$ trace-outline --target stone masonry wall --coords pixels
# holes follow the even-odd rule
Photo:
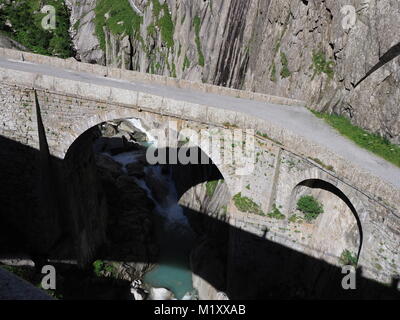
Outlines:
[[[87,130],[104,121],[135,117],[147,120],[156,119],[159,123],[178,118],[181,124],[194,128],[203,128],[207,127],[222,128],[227,121],[238,127],[251,127],[262,132],[268,131],[269,135],[273,140],[257,137],[256,164],[254,175],[241,178],[234,175],[234,166],[219,167],[233,196],[241,191],[243,196],[248,196],[261,206],[264,213],[268,213],[274,203],[281,205],[284,210],[289,210],[288,200],[297,184],[310,177],[319,178],[331,182],[346,193],[356,208],[364,225],[364,247],[360,261],[373,270],[372,275],[376,279],[382,274],[392,274],[398,270],[398,253],[395,242],[398,237],[399,220],[393,214],[398,203],[399,193],[395,188],[351,165],[334,154],[305,140],[272,125],[266,121],[256,119],[246,115],[206,106],[188,104],[165,98],[147,94],[99,86],[44,76],[39,76],[17,71],[0,70],[2,80],[1,93],[3,125],[0,130],[0,135],[22,142],[25,146],[38,149],[38,140],[31,115],[34,102],[31,87],[37,88],[43,124],[45,128],[50,154],[60,160],[68,157],[71,145]],[[379,243],[384,243],[394,258],[394,262],[372,263]],[[265,228],[252,227],[252,223],[242,220],[249,233],[258,236],[266,232]],[[241,219],[240,211],[235,217],[234,207],[231,203],[233,226]],[[321,158],[318,162],[308,160],[311,158]],[[291,166],[299,169],[299,173],[290,169]],[[21,87],[15,87],[10,83],[18,83]],[[101,229],[99,234],[95,239],[101,239]],[[333,169],[325,169],[330,164]],[[96,229],[95,224],[88,229]]]

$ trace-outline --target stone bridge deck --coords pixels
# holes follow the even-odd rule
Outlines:
[[[229,127],[255,130],[268,137],[256,136],[256,150],[260,158],[256,163],[254,173],[239,178],[229,166],[219,167],[232,196],[239,193],[251,197],[267,214],[274,204],[280,206],[288,218],[297,197],[310,180],[321,184],[320,189],[325,188],[347,204],[357,220],[360,237],[359,264],[369,272],[368,277],[385,282],[400,272],[400,254],[398,248],[400,229],[400,169],[362,149],[340,135],[306,109],[300,101],[146,74],[48,57],[0,48],[0,135],[34,149],[39,149],[38,131],[44,132],[48,143],[48,153],[63,160],[72,144],[88,129],[105,121],[126,118],[138,118],[160,124],[169,120],[179,120],[180,125],[196,129]],[[286,225],[280,225],[265,215],[259,217],[238,212],[232,201],[228,209],[230,216],[230,224],[251,233],[299,250],[313,256],[315,249],[305,249],[304,245],[314,244],[307,239],[297,244],[281,235],[280,229],[287,229]],[[345,218],[338,223],[351,235],[356,235],[358,231],[350,230]],[[382,244],[393,257],[390,261],[380,257]],[[36,111],[34,89],[40,105]],[[79,234],[79,239],[86,240],[84,232]],[[331,244],[331,238],[320,245]],[[321,245],[322,250],[331,250]],[[241,261],[240,256],[234,261]]]
[[[304,103],[294,100],[187,81],[88,64],[0,48],[0,78],[4,82],[76,96],[130,106],[140,106],[161,114],[218,125],[230,124],[243,128],[253,129],[267,134],[272,139],[281,143],[296,154],[312,159],[317,159],[335,168],[335,175],[376,199],[383,199],[385,203],[399,210],[400,205],[400,169],[367,151],[362,149],[333,130],[322,120],[317,118],[304,107]]]

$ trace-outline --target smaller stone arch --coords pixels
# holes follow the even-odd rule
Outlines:
[[[346,195],[343,191],[342,191],[336,186],[331,183],[321,179],[307,179],[300,182],[293,190],[291,196],[291,205],[292,209],[295,206],[296,194],[300,187],[307,187],[311,189],[319,189],[324,190],[331,193],[343,201],[347,206],[350,210],[354,217],[357,223],[357,226],[360,238],[360,241],[357,254],[357,258],[359,259],[361,253],[363,240],[363,229],[361,221],[357,210],[350,199]]]
[[[336,222],[341,220],[345,221],[349,220],[348,224],[352,226],[345,236],[352,235],[353,252],[357,255],[357,261],[359,261],[362,253],[364,238],[364,232],[363,221],[365,217],[365,210],[360,200],[355,193],[358,191],[331,175],[326,173],[318,168],[314,167],[309,169],[296,179],[292,180],[289,187],[290,193],[286,205],[288,215],[296,211],[297,201],[300,196],[309,193],[316,195],[325,193],[324,198],[333,197],[328,203],[338,203],[338,208],[346,208],[344,214],[337,218]],[[318,220],[323,224],[322,220],[327,221],[326,213]],[[340,244],[335,249],[339,248],[345,241],[338,236]],[[336,226],[332,226],[332,230],[336,230]],[[329,235],[325,237],[329,240]],[[333,242],[331,247],[334,247]],[[328,205],[329,208],[333,207]]]

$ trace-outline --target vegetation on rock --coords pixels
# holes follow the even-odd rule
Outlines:
[[[201,24],[201,20],[199,16],[196,16],[194,19],[193,23],[195,30],[195,41],[197,46],[198,56],[198,64],[203,67],[205,66],[205,59],[204,55],[202,51],[201,45],[200,34]]]
[[[278,209],[274,203],[272,211],[269,213],[268,214],[269,217],[272,218],[280,220],[284,220],[285,219],[285,215],[283,215],[281,211],[280,212],[279,207]]]
[[[270,68],[271,70],[271,74],[270,79],[272,82],[276,82],[277,81],[276,72],[276,67],[275,63],[273,63]]]
[[[214,194],[219,182],[219,180],[214,180],[216,181],[208,181],[206,184],[206,192],[207,196],[211,198]]]
[[[299,224],[303,223],[303,218],[298,216],[295,214],[294,214],[287,220],[291,223],[301,223]]]
[[[291,76],[291,73],[288,67],[288,62],[286,54],[283,52],[281,52],[281,60],[282,68],[280,74],[283,79]]]
[[[66,58],[73,56],[72,42],[69,33],[70,24],[69,15],[69,11],[63,0],[47,0],[43,1],[35,0],[22,0],[7,2],[1,1],[0,12],[0,31],[21,44],[35,53],[46,55],[51,55]],[[52,5],[56,10],[56,28],[53,30],[45,30],[42,26],[42,20],[47,14],[40,11],[44,5]]]
[[[168,3],[164,1],[164,4],[160,4],[159,0],[152,0],[153,6],[153,14],[157,19],[156,24],[161,32],[161,36],[163,41],[168,48],[173,48],[174,44],[173,36],[175,27],[169,10]]]
[[[358,263],[357,256],[348,250],[347,249],[343,251],[339,259],[340,263],[344,265],[358,266],[357,265],[357,261]]]
[[[116,273],[115,268],[112,263],[108,263],[101,260],[97,260],[93,262],[93,270],[95,275],[99,277],[104,276],[108,276],[113,275]]]
[[[324,206],[317,201],[313,196],[309,195],[305,195],[300,198],[297,203],[297,209],[304,213],[304,217],[307,222],[310,222],[314,220],[321,214],[324,212],[323,207]]]
[[[95,16],[96,32],[101,47],[104,51],[106,48],[104,27],[107,27],[113,34],[126,35],[137,37],[140,37],[140,26],[144,19],[134,11],[130,5],[128,0],[121,0],[117,1],[113,0],[99,0],[95,9],[96,17]]]
[[[239,193],[235,195],[233,199],[236,207],[242,212],[252,213],[264,216],[265,214],[259,205],[249,198],[247,197],[242,196],[241,193]]]
[[[184,71],[188,68],[190,68],[190,61],[186,55],[185,56],[183,67],[183,71]]]
[[[327,59],[324,52],[323,51],[319,51],[317,52],[313,52],[313,56],[312,58],[314,73],[313,78],[317,75],[323,73],[327,74],[330,79],[332,79],[334,74],[333,65],[334,67],[334,62],[330,60],[327,60]]]

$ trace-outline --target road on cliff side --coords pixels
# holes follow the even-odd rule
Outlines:
[[[86,73],[67,70],[47,65],[41,65],[28,62],[17,61],[0,57],[0,67],[34,73],[43,74],[66,79],[129,90],[138,91],[193,103],[206,105],[248,114],[252,116],[267,120],[281,127],[331,150],[349,161],[399,188],[400,184],[400,169],[390,163],[359,147],[354,143],[340,135],[322,120],[315,117],[310,111],[303,107],[285,106],[250,100],[178,88],[155,84],[149,84],[108,78]]]

